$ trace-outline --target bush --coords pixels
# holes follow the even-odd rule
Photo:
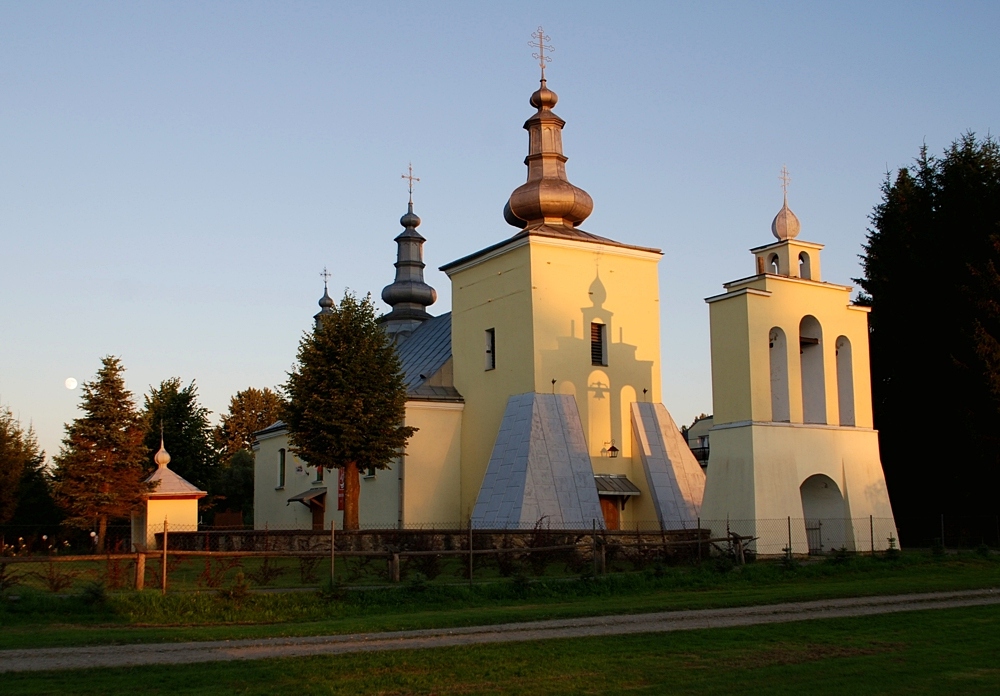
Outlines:
[[[87,582],[81,587],[80,597],[84,604],[91,606],[106,606],[108,598],[105,584],[101,582]]]
[[[236,574],[233,584],[228,588],[223,588],[218,591],[219,597],[238,606],[250,595],[250,585],[246,580],[243,572],[239,570]]]

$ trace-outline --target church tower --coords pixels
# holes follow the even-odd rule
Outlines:
[[[422,222],[414,212],[412,195],[413,182],[420,180],[412,175],[412,165],[408,174],[402,177],[409,179],[409,193],[408,212],[401,217],[400,222],[404,229],[395,239],[397,246],[397,255],[395,281],[382,290],[381,298],[393,309],[376,320],[397,344],[410,335],[425,321],[433,317],[425,309],[437,300],[436,290],[424,282],[423,244],[425,240],[416,229]]]
[[[677,508],[664,501],[659,505],[634,443],[634,406],[660,407],[660,366],[658,265],[662,252],[597,236],[580,228],[594,207],[590,194],[568,181],[561,135],[566,122],[552,111],[559,99],[545,78],[547,40],[540,27],[536,35],[542,80],[528,102],[536,110],[523,125],[528,135],[527,181],[513,191],[504,209],[504,219],[518,230],[513,236],[441,267],[452,280],[452,336],[455,386],[466,400],[462,438],[462,514],[478,526],[532,525],[544,516],[552,526],[614,526],[632,519],[650,521]],[[655,431],[637,441],[663,443],[662,419],[655,414],[645,421]],[[691,455],[696,477],[704,476]],[[684,524],[660,518],[670,528]]]
[[[710,313],[714,421],[702,517],[725,531],[725,520],[737,521],[733,531],[756,536],[768,525],[787,524],[793,553],[824,552],[844,546],[851,550],[883,549],[896,534],[880,460],[877,432],[873,430],[867,318],[868,308],[850,303],[852,288],[823,281],[820,272],[821,244],[799,240],[800,222],[787,205],[787,172],[782,170],[785,199],[770,228],[777,241],[752,249],[756,274],[724,284],[725,293],[708,298]],[[760,554],[781,554],[784,543],[772,549],[757,548]]]

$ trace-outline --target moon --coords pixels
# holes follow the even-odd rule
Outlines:
[[[75,389],[78,385],[77,379],[70,377],[65,380],[65,387],[70,390]]]

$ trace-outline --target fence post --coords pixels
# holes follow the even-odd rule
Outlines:
[[[138,551],[137,553],[135,573],[135,589],[139,591],[144,590],[145,564],[146,556],[142,551]]]
[[[875,554],[874,540],[873,521],[873,515],[870,515],[870,533],[871,553],[873,557]]]
[[[473,582],[473,525],[472,518],[470,515],[469,522],[469,535],[468,540],[469,546],[468,569],[470,586]]]
[[[697,546],[698,560],[700,564],[702,557],[702,540],[700,520],[700,515],[697,519]]]
[[[597,548],[596,527],[596,518],[592,520],[592,559],[593,575],[596,577],[598,573]]]
[[[790,517],[789,515],[787,518],[788,548],[787,554],[788,558],[792,558],[792,538]]]
[[[335,520],[331,518],[331,533],[330,537],[331,545],[330,559],[331,583],[336,584],[335,567]]]
[[[392,574],[392,582],[396,583],[400,582],[400,558],[399,553],[393,552],[391,556],[390,562]]]
[[[168,546],[168,522],[165,516],[163,527],[162,560],[161,558],[161,594],[165,596],[167,589],[167,568],[168,554],[167,550]]]

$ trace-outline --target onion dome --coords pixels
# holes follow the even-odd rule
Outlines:
[[[522,126],[529,132],[529,152],[524,161],[528,169],[527,182],[513,191],[504,209],[504,218],[511,225],[522,229],[546,225],[573,228],[585,220],[593,210],[593,201],[589,194],[568,181],[565,169],[567,158],[562,151],[561,135],[565,122],[551,110],[558,101],[557,94],[549,89],[543,76],[539,89],[531,95],[530,104],[538,110]]]
[[[397,260],[395,264],[396,271],[394,282],[383,288],[381,295],[383,301],[391,307],[391,311],[380,317],[378,321],[388,333],[399,339],[409,335],[421,323],[432,316],[425,309],[437,300],[436,290],[424,282],[423,244],[425,240],[416,229],[422,222],[414,212],[411,197],[407,211],[399,220],[404,229],[394,240],[397,244]]]
[[[329,296],[327,280],[330,277],[325,267],[321,275],[324,279],[324,290],[323,295],[318,302],[320,310],[313,318],[318,322],[323,317],[334,313],[333,307],[335,306],[335,301]]]
[[[161,432],[161,446],[157,453],[154,456],[154,461],[160,469],[167,467],[171,460],[169,453],[165,449],[163,437]]]
[[[799,234],[800,228],[800,223],[797,217],[788,207],[786,198],[784,205],[775,217],[772,223],[771,228],[772,232],[777,239],[782,241],[795,238]]]

